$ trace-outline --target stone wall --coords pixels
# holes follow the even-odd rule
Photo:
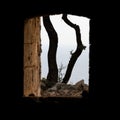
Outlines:
[[[40,22],[40,17],[33,17],[35,18],[28,19],[24,21],[24,95],[25,97],[29,96],[33,96],[33,95],[38,97],[41,96],[40,84],[41,72],[40,67],[41,69],[40,56],[41,51],[40,44],[41,46],[40,33],[40,27],[41,29]]]

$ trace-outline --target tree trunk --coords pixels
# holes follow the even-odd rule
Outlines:
[[[50,17],[48,16],[43,16],[43,23],[46,30],[48,34],[49,38],[49,44],[48,59],[48,67],[49,69],[47,77],[48,82],[55,84],[58,80],[58,69],[56,59],[57,46],[58,42],[58,37],[56,32],[50,20]]]
[[[78,58],[81,54],[84,48],[85,49],[86,48],[82,43],[81,39],[80,30],[79,26],[70,22],[67,18],[67,14],[63,14],[62,19],[70,26],[75,29],[76,35],[77,47],[75,52],[73,53],[71,53],[71,57],[69,63],[67,67],[66,73],[63,79],[62,83],[68,83],[69,80],[74,66]]]

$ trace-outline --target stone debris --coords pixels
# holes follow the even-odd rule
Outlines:
[[[62,83],[59,82],[54,85],[54,86],[50,88],[46,88],[46,86],[45,82],[42,81],[41,87],[42,91],[42,93],[41,91],[42,97],[83,97],[83,92],[86,93],[84,92],[88,93],[89,91],[89,86],[83,82],[85,81],[83,80],[78,81],[75,85],[74,85]]]

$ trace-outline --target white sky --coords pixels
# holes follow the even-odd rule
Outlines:
[[[89,76],[89,21],[91,20],[85,17],[81,17],[72,15],[68,15],[68,19],[72,22],[78,25],[79,25],[81,32],[81,38],[83,43],[86,47],[86,48],[79,57],[76,62],[71,75],[70,79],[68,83],[74,84],[78,81],[83,79],[85,80],[84,82],[88,84]],[[76,37],[75,30],[65,23],[62,19],[62,14],[58,15],[51,15],[50,18],[53,25],[58,35],[58,42],[57,57],[57,61],[58,67],[59,67],[61,63],[65,66],[67,66],[71,56],[70,53],[71,50],[75,51],[77,46],[76,41]],[[41,17],[41,32],[42,50],[41,59],[42,65],[41,63],[42,69],[41,68],[42,73],[42,77],[47,77],[48,71],[47,54],[49,46],[49,40],[48,35],[43,25],[43,22]],[[63,73],[65,73],[66,69],[65,70],[64,68]]]

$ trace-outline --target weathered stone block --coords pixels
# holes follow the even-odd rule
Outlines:
[[[24,71],[24,96],[33,96],[33,95],[37,97],[41,96],[40,80],[41,76],[40,57],[41,49],[40,42],[41,44],[40,33],[40,17],[36,17],[29,19],[25,21],[24,26],[24,69],[23,67]]]
[[[24,67],[31,66],[38,66],[38,61],[37,63],[38,59],[38,55],[37,51],[38,53],[37,47],[37,43],[32,43],[34,44],[24,44]]]

